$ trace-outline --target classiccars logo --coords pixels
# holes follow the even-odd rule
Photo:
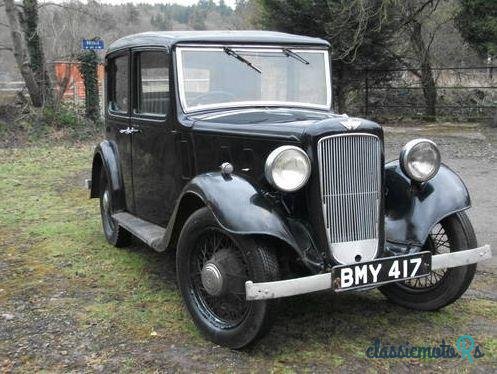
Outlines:
[[[471,335],[461,335],[456,341],[455,346],[448,344],[443,339],[441,344],[430,346],[414,346],[407,343],[398,345],[382,344],[380,338],[375,338],[372,345],[366,349],[366,357],[370,358],[385,359],[420,358],[447,359],[460,358],[473,364],[474,360],[485,356],[481,346],[477,344]]]

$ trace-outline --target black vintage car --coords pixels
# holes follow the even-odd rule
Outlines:
[[[463,181],[441,162],[438,146],[428,139],[415,139],[406,144],[397,160],[384,164],[383,128],[374,122],[331,112],[331,71],[328,42],[315,38],[264,31],[208,32],[151,32],[128,36],[112,43],[106,56],[106,139],[97,146],[93,161],[91,197],[100,199],[104,236],[114,246],[125,246],[133,235],[157,251],[176,250],[178,284],[185,303],[196,325],[212,342],[235,348],[244,347],[263,333],[268,326],[276,298],[324,290],[335,292],[379,288],[392,302],[418,310],[436,310],[453,302],[465,292],[475,273],[476,263],[491,256],[490,246],[478,247],[473,229],[464,211],[470,207],[470,199]]]

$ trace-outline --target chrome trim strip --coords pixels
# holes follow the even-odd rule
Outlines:
[[[339,263],[354,263],[357,255],[361,257],[360,261],[373,260],[377,255],[379,244],[379,222],[381,195],[381,143],[378,136],[366,133],[345,133],[321,138],[318,142],[317,147],[321,200],[326,234],[331,255]],[[349,247],[355,249],[354,253],[346,252]],[[354,246],[354,242],[363,244]],[[351,244],[346,246],[338,243]]]
[[[275,49],[288,48],[292,49],[317,50],[328,50],[329,46],[322,44],[288,44],[284,43],[278,44],[255,44],[233,43],[226,43],[222,44],[218,43],[200,43],[182,42],[175,45],[176,48],[192,47],[201,48],[218,48],[222,47],[239,48],[245,48],[270,49]]]
[[[324,273],[316,275],[280,281],[255,283],[251,281],[246,281],[245,285],[246,295],[246,300],[261,300],[292,296],[302,294],[330,289],[332,288],[332,280],[331,273]],[[432,270],[443,268],[449,268],[467,265],[489,259],[493,256],[489,244],[478,248],[443,254],[432,256]],[[375,288],[381,284],[374,284],[370,288]]]
[[[328,110],[331,108],[331,82],[330,69],[325,67],[330,67],[329,53],[328,49],[324,48],[319,49],[305,48],[292,48],[292,52],[319,53],[323,54],[324,58],[326,90],[326,104],[322,105],[296,102],[272,101],[254,101],[230,102],[217,104],[199,105],[192,107],[188,107],[183,83],[184,81],[183,62],[182,51],[197,51],[201,49],[208,51],[222,51],[222,47],[225,47],[229,45],[223,45],[218,47],[208,47],[204,46],[200,47],[186,47],[178,46],[176,50],[178,86],[179,94],[181,105],[185,113],[189,113],[199,111],[210,109],[235,108],[251,107],[256,106],[278,107],[283,106],[287,107],[304,108]],[[259,51],[263,52],[274,51],[278,52],[282,50],[283,46],[272,48],[265,48],[258,46],[243,47],[238,45],[234,50],[241,50],[255,52]]]

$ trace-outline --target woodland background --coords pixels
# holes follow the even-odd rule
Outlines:
[[[332,46],[333,72],[333,107],[338,112],[371,117],[384,122],[409,118],[428,120],[480,121],[496,125],[497,117],[497,62],[497,0],[287,0],[237,0],[231,8],[224,1],[202,0],[191,6],[164,3],[111,5],[95,1],[40,2],[36,0],[0,0],[0,132],[10,131],[13,122],[29,127],[34,123],[54,124],[59,127],[73,126],[86,117],[94,123],[100,121],[99,93],[96,84],[96,65],[103,60],[104,52],[81,52],[81,39],[103,39],[106,46],[120,37],[134,33],[153,30],[268,29],[319,37],[329,40]],[[75,61],[81,65],[87,88],[86,109],[62,103],[61,93],[68,82],[55,78],[54,61]],[[12,82],[23,83],[12,90]]]

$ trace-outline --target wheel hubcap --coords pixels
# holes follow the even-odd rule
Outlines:
[[[248,266],[241,251],[230,238],[214,229],[207,229],[199,238],[193,250],[190,261],[192,292],[201,313],[212,323],[221,328],[231,328],[239,324],[248,312],[250,305],[245,299],[245,283],[249,278],[249,271]]]
[[[213,296],[218,296],[222,294],[223,290],[223,276],[221,270],[212,262],[207,262],[204,266],[201,272],[201,278],[202,284],[207,292]]]

